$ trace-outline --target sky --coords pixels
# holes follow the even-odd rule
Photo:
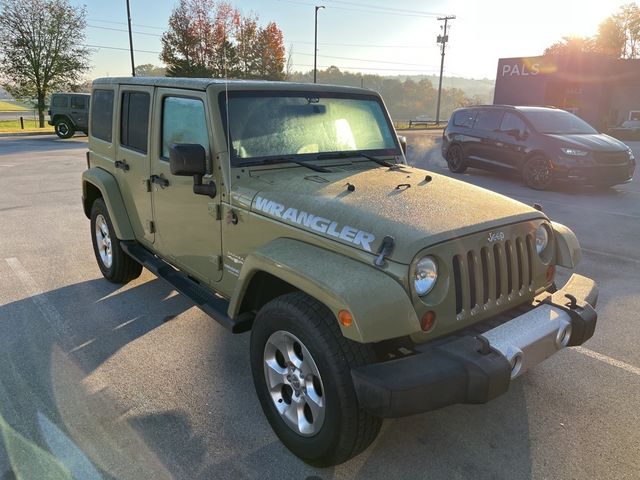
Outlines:
[[[630,0],[531,0],[527,2],[520,0],[408,0],[396,3],[374,0],[230,0],[243,14],[256,13],[262,25],[274,20],[283,32],[287,52],[292,51],[293,70],[308,71],[313,67],[314,5],[325,5],[318,13],[318,68],[334,65],[343,70],[384,75],[439,74],[440,53],[436,38],[441,31],[439,16],[456,15],[451,21],[444,68],[445,75],[472,78],[495,78],[498,58],[539,55],[549,45],[568,35],[592,35],[596,33],[598,24]],[[87,31],[86,44],[95,49],[89,78],[130,75],[126,6],[126,0],[71,0],[72,4],[87,7]],[[160,65],[161,36],[177,0],[130,0],[136,65],[149,63]]]

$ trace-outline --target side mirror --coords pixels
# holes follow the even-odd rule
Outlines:
[[[199,144],[172,144],[169,149],[169,156],[170,170],[172,175],[181,176],[193,176],[194,183],[193,188],[194,194],[210,196],[212,198],[216,197],[217,191],[215,183],[211,181],[207,184],[203,184],[203,177],[206,172],[206,153],[204,147]]]
[[[400,142],[401,149],[405,155],[406,157],[407,153],[407,138],[404,136],[398,136],[399,144]]]

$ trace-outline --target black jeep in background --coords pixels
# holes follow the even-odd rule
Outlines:
[[[634,172],[636,163],[631,149],[623,143],[607,135],[600,133],[583,120],[566,111],[549,107],[507,106],[493,105],[465,108],[454,111],[443,133],[442,153],[450,170],[455,173],[462,173],[469,167],[517,172],[528,186],[535,189],[547,189],[554,181],[561,180],[585,184],[609,186],[629,182]]]
[[[59,137],[64,139],[72,137],[76,131],[81,131],[88,135],[88,118],[90,99],[90,95],[82,93],[55,93],[51,95],[50,108],[48,112],[50,118],[48,124],[55,126],[55,132]]]

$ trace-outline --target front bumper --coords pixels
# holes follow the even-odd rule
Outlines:
[[[543,293],[533,301],[538,304],[524,313],[485,331],[467,331],[444,340],[415,347],[416,354],[400,359],[358,367],[351,372],[360,406],[375,415],[382,417],[396,417],[421,413],[457,403],[483,404],[507,391],[511,381],[564,347],[580,345],[593,336],[597,319],[594,307],[597,302],[598,290],[594,281],[574,274],[563,288],[553,294]]]
[[[631,182],[635,169],[635,163],[631,162],[623,165],[615,165],[605,166],[601,165],[593,166],[567,167],[562,166],[554,169],[554,180],[567,181],[571,183],[587,185],[613,185]]]

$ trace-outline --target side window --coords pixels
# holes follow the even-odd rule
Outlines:
[[[480,130],[489,131],[493,131],[498,129],[503,112],[502,110],[496,109],[488,109],[484,110],[480,110],[478,113],[475,124],[475,128]]]
[[[120,143],[121,145],[147,154],[148,144],[148,133],[149,115],[150,95],[145,92],[124,92],[122,95],[122,100],[120,126]]]
[[[52,102],[52,106],[58,108],[68,108],[68,97],[66,96],[54,96]]]
[[[114,99],[114,92],[110,90],[97,89],[93,91],[92,99],[93,107],[91,111],[91,136],[110,142],[112,141],[112,127]]]
[[[72,109],[84,109],[86,108],[85,103],[85,98],[83,97],[77,96],[73,96],[70,103]]]
[[[163,102],[162,123],[162,158],[169,159],[169,145],[183,143],[201,144],[208,153],[209,145],[207,126],[204,104],[201,100],[188,98],[176,97],[166,97]]]
[[[476,116],[476,112],[469,110],[463,110],[455,113],[453,122],[455,126],[458,126],[470,128],[472,127]]]
[[[501,131],[516,130],[521,133],[525,132],[526,128],[526,125],[522,119],[515,114],[507,111],[504,115],[500,128]]]

